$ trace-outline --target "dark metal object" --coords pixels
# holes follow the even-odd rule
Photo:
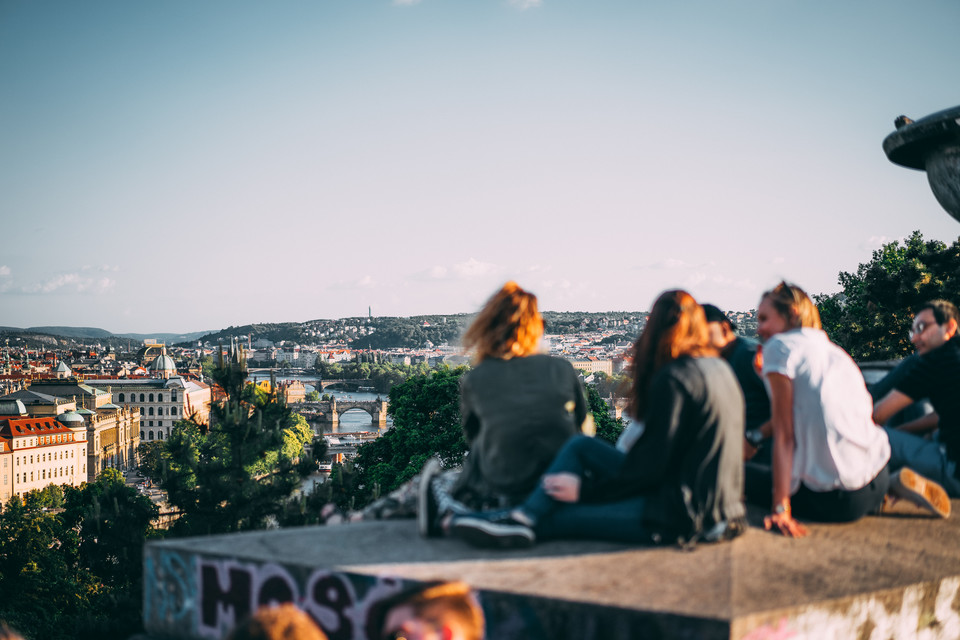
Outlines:
[[[929,183],[936,198],[941,205],[951,216],[960,221],[960,105],[913,121],[902,115],[895,120],[896,131],[883,140],[883,148],[889,160],[896,164],[910,168],[926,171]]]

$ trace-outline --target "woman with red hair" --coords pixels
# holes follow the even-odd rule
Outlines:
[[[519,507],[491,514],[479,513],[453,517],[452,528],[457,535],[478,546],[510,547],[531,545],[536,539],[585,538],[644,543],[709,541],[731,538],[743,530],[745,513],[742,501],[744,404],[741,390],[727,362],[711,356],[704,311],[687,292],[676,290],[665,292],[656,300],[645,328],[633,349],[633,385],[630,412],[645,425],[643,433],[626,454],[602,441],[583,436],[573,437],[561,450],[536,488]]]
[[[535,488],[540,477],[568,439],[582,430],[584,423],[591,421],[579,376],[567,360],[538,353],[544,327],[535,296],[511,280],[491,296],[465,333],[461,341],[466,349],[473,352],[475,365],[461,380],[461,422],[469,450],[459,474],[440,473],[440,463],[435,459],[428,461],[420,475],[418,514],[421,535],[440,535],[445,514],[511,507],[519,503]]]

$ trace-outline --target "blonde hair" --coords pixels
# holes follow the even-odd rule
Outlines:
[[[536,296],[524,290],[515,281],[509,281],[487,301],[463,336],[462,343],[467,350],[474,350],[476,362],[480,362],[487,358],[497,358],[506,359],[526,356],[534,353],[543,333],[543,321],[538,309]]]
[[[781,281],[778,285],[763,294],[761,300],[769,300],[775,311],[785,319],[789,328],[810,328],[821,329],[821,321],[818,309],[806,292],[796,285]]]

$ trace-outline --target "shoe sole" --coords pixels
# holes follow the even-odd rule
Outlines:
[[[899,483],[905,492],[901,497],[923,508],[929,509],[942,518],[950,517],[951,510],[951,504],[948,496],[944,489],[936,483],[905,467],[900,470]]]
[[[452,526],[455,535],[474,546],[484,548],[504,548],[511,549],[531,547],[535,541],[535,536],[532,530],[522,525],[509,525],[499,524],[476,518],[461,517],[455,520]]]
[[[432,457],[425,465],[422,471],[418,488],[417,519],[419,534],[423,537],[438,537],[438,533],[432,524],[431,511],[430,507],[432,495],[431,497],[430,485],[432,478],[436,476],[440,468],[439,462]]]

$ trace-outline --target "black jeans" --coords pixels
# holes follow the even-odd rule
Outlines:
[[[889,487],[889,470],[886,465],[876,477],[861,489],[851,491],[840,489],[822,492],[811,490],[802,484],[790,500],[793,515],[802,519],[823,522],[847,522],[854,521],[869,513],[877,511],[882,504]],[[745,467],[745,492],[747,502],[769,508],[772,502],[772,468],[748,462]]]

